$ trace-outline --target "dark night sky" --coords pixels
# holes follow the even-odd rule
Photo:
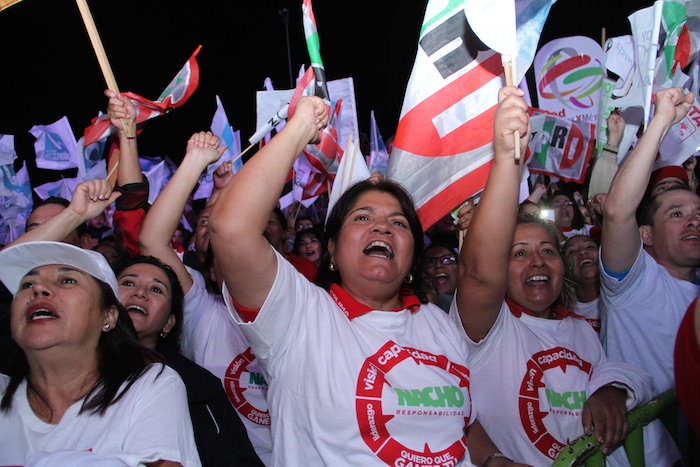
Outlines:
[[[289,36],[294,77],[302,64],[308,64],[301,17],[301,0],[276,0],[252,2],[212,0],[190,2],[154,0],[88,1],[121,91],[131,91],[153,100],[157,97],[200,43],[204,46],[198,57],[201,85],[185,105],[149,123],[138,140],[141,155],[167,155],[178,161],[183,154],[186,141],[192,132],[208,128],[215,109],[215,94],[221,98],[234,129],[240,129],[243,142],[255,131],[255,91],[262,89],[263,80],[269,75],[278,89],[290,87],[284,23],[278,11],[284,7],[290,11]],[[0,13],[0,43],[3,47],[0,111],[0,134],[14,134],[19,159],[28,159],[33,186],[58,178],[59,174],[34,169],[33,137],[27,132],[34,124],[48,124],[67,114],[77,138],[93,117],[107,106],[102,91],[106,87],[74,0],[26,0]],[[406,85],[413,63],[418,35],[426,4],[425,0],[356,0],[347,2],[316,0],[313,5],[317,20],[322,55],[329,80],[353,76],[361,131],[369,131],[369,114],[374,108],[380,129],[385,139],[395,132]],[[552,8],[539,45],[555,38],[572,35],[587,35],[600,42],[602,26],[607,27],[608,37],[630,33],[626,15],[651,4],[652,0],[592,1],[559,0]]]

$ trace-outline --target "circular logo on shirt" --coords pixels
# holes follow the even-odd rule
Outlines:
[[[363,440],[376,455],[388,465],[403,467],[421,465],[454,466],[466,453],[466,438],[464,434],[471,414],[471,402],[469,394],[469,372],[466,367],[449,361],[446,357],[398,345],[390,341],[373,355],[367,358],[359,374],[356,391],[356,408],[359,427]],[[453,439],[446,439],[452,427]],[[421,381],[421,387],[413,387],[416,381]],[[451,418],[459,420],[447,421]]]
[[[582,371],[588,379],[591,372],[591,364],[581,358],[573,351],[559,347],[535,353],[528,362],[526,373],[521,384],[519,399],[519,406],[521,423],[528,437],[538,450],[551,459],[555,459],[559,452],[567,445],[568,441],[556,439],[549,431],[547,427],[550,418],[561,416],[567,416],[576,417],[576,423],[580,423],[581,413],[586,400],[586,392],[568,391],[558,392],[545,386],[544,377],[546,372],[551,371],[551,381],[563,380],[560,375],[566,374],[571,379],[571,372]]]
[[[264,426],[270,426],[270,416],[266,400],[268,386],[259,368],[255,357],[249,347],[247,350],[233,359],[224,376],[224,387],[231,402],[237,411],[253,423]]]

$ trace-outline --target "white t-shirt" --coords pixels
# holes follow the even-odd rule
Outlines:
[[[194,283],[185,296],[184,308],[183,332],[181,342],[182,354],[220,378],[228,397],[245,426],[252,446],[265,465],[269,465],[272,448],[270,429],[270,417],[266,398],[267,394],[267,385],[249,345],[238,324],[233,318],[219,295],[207,292],[202,275],[188,267]]]
[[[600,309],[601,305],[600,295],[590,302],[583,302],[577,301],[572,308],[573,312],[583,317],[588,324],[598,333],[600,332],[601,322],[600,317],[601,313]]]
[[[178,374],[169,367],[154,363],[128,390],[123,397],[109,407],[104,415],[86,412],[79,414],[83,399],[68,408],[58,424],[50,424],[43,421],[34,414],[27,399],[27,388],[26,379],[20,384],[13,397],[12,406],[9,412],[0,411],[0,466],[22,466],[33,453],[65,450],[88,451],[104,457],[118,459],[129,467],[159,460],[168,460],[178,462],[187,467],[200,465],[188,408],[185,388]],[[0,392],[4,393],[10,378],[0,374]]]
[[[640,241],[640,252],[631,269],[621,281],[607,274],[601,259],[600,264],[601,294],[602,306],[601,339],[610,359],[627,362],[646,369],[652,375],[655,396],[674,387],[673,356],[676,335],[682,319],[689,305],[698,295],[700,287],[690,282],[674,278],[668,271],[643,250]]]
[[[273,286],[255,321],[241,324],[269,384],[268,400],[272,421],[273,465],[285,466],[308,465],[470,465],[464,432],[475,416],[469,390],[469,372],[466,367],[467,343],[447,314],[435,305],[420,305],[414,313],[408,309],[392,312],[370,310],[354,318],[348,317],[364,306],[353,300],[340,288],[330,293],[312,284],[277,253],[277,273]],[[224,297],[231,310],[236,313],[225,286]]]
[[[493,441],[503,453],[519,462],[535,465],[550,465],[564,446],[583,433],[582,414],[585,402],[597,389],[614,382],[621,383],[628,387],[627,408],[631,408],[651,399],[651,378],[647,373],[624,363],[614,363],[607,360],[597,335],[585,321],[569,316],[557,320],[540,318],[524,314],[517,317],[504,301],[494,325],[487,336],[479,343],[470,342],[469,363],[472,374],[472,392],[475,403],[479,408],[479,420]],[[608,459],[609,465],[625,465],[627,460],[622,449],[618,449]],[[449,314],[457,314],[456,304]]]

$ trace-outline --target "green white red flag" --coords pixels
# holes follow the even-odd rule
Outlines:
[[[581,120],[571,120],[552,115],[538,109],[530,109],[532,136],[528,147],[531,154],[527,161],[527,165],[530,172],[552,176],[580,184],[584,183],[589,160],[595,148],[595,134],[596,126],[592,123],[588,123]]]

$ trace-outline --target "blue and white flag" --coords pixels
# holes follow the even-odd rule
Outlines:
[[[84,147],[83,145],[84,137],[81,137],[77,145],[81,157],[77,157],[78,169],[78,178],[83,181],[87,181],[97,179],[106,179],[107,175],[107,162],[104,156],[104,152],[106,144],[106,139],[99,140],[94,143]]]
[[[0,169],[0,237],[0,241],[6,244],[12,241],[24,232],[26,221],[32,211],[33,203],[30,183],[26,167],[26,163],[23,162],[22,168],[15,174],[13,164],[3,165]]]
[[[36,164],[38,168],[53,170],[64,170],[78,167],[77,160],[77,156],[79,152],[76,140],[67,117],[64,117],[50,125],[36,125],[31,128],[29,132],[36,138],[35,144],[36,160]]]
[[[176,170],[175,164],[168,158],[163,159],[159,157],[139,157],[140,166],[144,175],[149,180],[149,203],[153,203],[158,195],[172,177]]]
[[[14,139],[14,135],[8,135],[0,134],[0,166],[11,164],[17,159],[17,155],[15,150]]]
[[[72,195],[76,188],[79,182],[77,178],[71,178],[67,179],[63,178],[53,182],[49,182],[35,188],[34,189],[35,193],[43,200],[53,196],[66,199],[70,201],[72,199]]]
[[[368,165],[370,174],[378,172],[385,176],[389,160],[389,154],[386,149],[384,142],[377,125],[375,117],[374,110],[371,111],[370,146],[370,156]]]
[[[242,159],[237,157],[241,151],[240,131],[234,131],[229,121],[222,103],[218,95],[216,96],[217,108],[212,120],[211,127],[211,131],[220,138],[220,145],[224,144],[228,147],[220,159],[216,162],[209,165],[207,169],[207,174],[213,174],[217,168],[225,162],[231,161],[235,161],[232,166],[232,170],[234,174],[242,167],[243,163]]]

